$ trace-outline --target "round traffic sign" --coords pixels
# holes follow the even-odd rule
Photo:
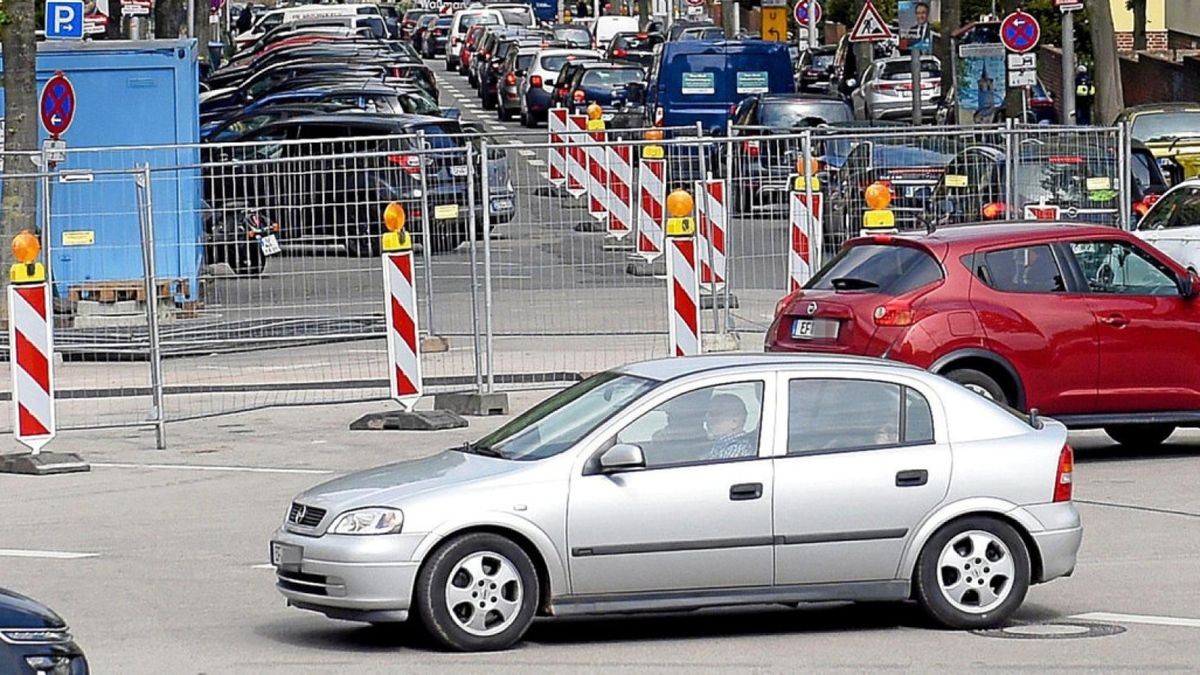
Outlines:
[[[72,123],[76,108],[75,89],[62,71],[58,71],[47,81],[41,92],[39,109],[40,117],[43,126],[52,137],[56,138],[66,132]]]
[[[815,23],[821,23],[823,16],[823,10],[821,4],[815,0],[798,0],[794,8],[793,15],[796,22],[802,27],[808,25],[808,10],[810,2],[814,8],[815,16]]]
[[[1037,46],[1040,36],[1040,27],[1035,17],[1020,10],[1018,10],[1005,17],[1000,26],[1000,37],[1003,44],[1008,50],[1018,53],[1023,53],[1031,50]]]
[[[686,3],[691,6],[700,6],[704,5],[705,0],[686,0]]]

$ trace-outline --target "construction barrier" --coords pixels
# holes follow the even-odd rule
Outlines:
[[[646,146],[643,150],[638,176],[638,208],[636,253],[650,263],[662,255],[664,242],[663,222],[665,213],[664,207],[667,163],[661,146]]]
[[[39,262],[13,264],[10,270],[10,285],[8,290],[9,342],[13,399],[13,419],[15,440],[30,448],[34,456],[56,435],[55,405],[53,381],[53,334],[50,295],[44,266]],[[34,238],[27,232],[17,237]]]
[[[550,110],[547,123],[550,147],[548,151],[549,182],[556,187],[560,187],[566,182],[567,164],[567,148],[564,134],[567,129],[567,110],[561,107],[557,107]]]
[[[695,220],[690,216],[671,216],[665,228],[667,252],[666,262],[668,282],[669,352],[677,356],[697,355],[701,353],[699,295],[697,268],[697,245]]]
[[[632,160],[633,154],[631,146],[627,144],[618,143],[609,145],[607,149],[608,179],[607,204],[608,218],[606,231],[609,236],[619,239],[624,239],[633,231],[632,202],[633,168]]]
[[[806,284],[820,263],[821,245],[823,234],[821,217],[822,201],[820,181],[816,177],[809,179],[802,174],[792,175],[789,205],[789,222],[788,291],[794,291]],[[811,204],[808,202],[811,191]]]
[[[594,218],[603,222],[607,220],[607,206],[610,201],[608,193],[608,171],[606,165],[607,154],[605,148],[606,134],[604,130],[604,122],[600,119],[588,120],[588,135],[591,141],[587,146],[587,159],[589,179],[588,186],[588,212]]]
[[[566,191],[573,197],[580,197],[588,191],[588,156],[585,146],[587,139],[587,115],[579,115],[568,115],[568,132],[565,137],[567,145],[567,170]]]
[[[697,210],[699,223],[698,238],[701,275],[700,284],[702,292],[715,294],[724,288],[727,276],[727,198],[728,192],[726,179],[708,179],[696,182]]]
[[[422,394],[422,385],[415,282],[411,236],[402,227],[383,235],[382,247],[383,251],[382,261],[387,317],[387,349],[390,367],[389,372],[390,395],[407,411],[411,411]]]

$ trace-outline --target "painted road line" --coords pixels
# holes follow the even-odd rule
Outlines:
[[[1130,623],[1152,625],[1200,628],[1200,619],[1194,618],[1186,618],[1101,612],[1091,612],[1067,617],[1073,619],[1117,623]]]
[[[528,157],[532,157],[536,156],[536,152],[531,150],[519,150],[517,154]]]
[[[176,464],[104,463],[91,462],[91,467],[110,468],[166,469],[174,470],[215,471],[255,473],[290,474],[317,475],[326,475],[334,473],[333,471],[312,469],[233,466]]]
[[[545,166],[545,161],[540,159],[532,159],[527,162],[533,166]],[[547,180],[549,179],[549,175],[546,173]]]
[[[274,570],[275,568],[273,564],[267,563],[259,564],[251,565],[252,569],[257,569]]]
[[[82,559],[98,557],[99,553],[90,553],[59,551],[43,550],[8,549],[0,549],[0,557],[28,558],[45,559],[61,559],[65,560]]]

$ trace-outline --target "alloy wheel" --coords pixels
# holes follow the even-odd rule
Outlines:
[[[1000,606],[1011,595],[1016,568],[1010,550],[1001,538],[990,532],[979,530],[971,530],[956,535],[943,547],[938,560],[938,574],[939,588],[945,599],[958,610],[972,614],[983,614]]]
[[[480,551],[468,555],[455,564],[448,578],[445,591],[446,605],[452,618],[463,631],[478,637],[485,637],[498,634],[514,623],[521,611],[524,590],[517,567],[505,556],[491,551]]]

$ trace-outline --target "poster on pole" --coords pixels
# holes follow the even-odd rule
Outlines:
[[[903,42],[900,48],[905,48],[923,53],[928,53],[932,51],[932,31],[930,25],[930,0],[898,0],[898,22],[900,37]]]

